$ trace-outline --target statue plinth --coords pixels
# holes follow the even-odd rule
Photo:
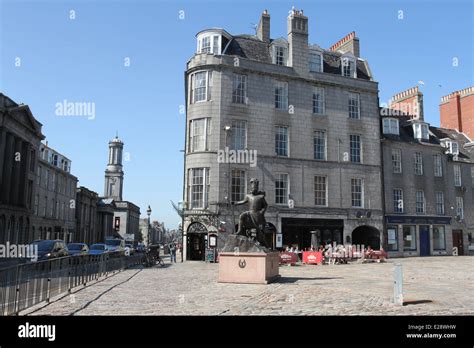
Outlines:
[[[279,253],[270,251],[265,244],[265,232],[264,227],[266,223],[264,215],[267,208],[267,204],[265,200],[265,193],[258,190],[258,181],[255,177],[250,180],[251,188],[251,192],[245,196],[244,200],[234,203],[237,205],[248,203],[250,210],[242,213],[239,218],[239,228],[236,234],[229,236],[223,248],[219,253],[219,282],[236,283],[267,284],[279,277]]]
[[[225,283],[263,284],[267,284],[279,278],[279,252],[221,252],[219,255],[219,273],[218,282]]]

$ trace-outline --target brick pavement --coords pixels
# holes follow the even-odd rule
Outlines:
[[[280,267],[281,278],[278,282],[267,285],[227,284],[217,283],[218,264],[191,262],[168,264],[166,268],[140,268],[130,269],[77,291],[72,294],[41,308],[36,307],[22,313],[36,315],[318,315],[474,315],[474,301],[471,296],[474,292],[474,258],[462,256],[392,259],[385,263],[313,266],[305,265]],[[400,307],[392,304],[393,288],[393,270],[395,262],[403,264],[404,280],[404,299],[416,303]]]

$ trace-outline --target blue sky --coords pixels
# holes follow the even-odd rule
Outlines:
[[[261,11],[268,9],[271,16],[271,37],[286,36],[286,17],[291,7],[302,8],[309,19],[310,42],[327,48],[351,31],[355,31],[360,40],[362,58],[367,59],[375,78],[379,83],[380,101],[385,103],[394,94],[423,81],[425,120],[439,126],[439,98],[451,92],[474,84],[473,49],[474,17],[472,1],[410,1],[387,0],[359,1],[206,1],[200,0],[178,1],[124,0],[118,1],[0,0],[0,33],[1,37],[0,90],[15,100],[29,105],[37,119],[42,123],[49,145],[71,159],[73,174],[79,178],[79,184],[103,194],[103,179],[107,158],[107,144],[117,131],[124,142],[130,160],[124,163],[125,178],[124,198],[140,206],[143,216],[149,203],[153,210],[152,219],[164,221],[167,227],[174,228],[181,222],[168,201],[181,201],[184,134],[184,115],[179,113],[179,106],[184,103],[184,87],[183,76],[186,62],[196,50],[195,33],[207,27],[222,27],[232,34],[253,33],[252,25],[258,23]],[[79,117],[60,117],[55,114],[55,104],[64,100],[95,103],[95,118]],[[131,62],[129,68],[123,65],[128,56]],[[75,19],[70,19],[71,10],[75,11]],[[184,19],[180,19],[180,11],[184,11]]]

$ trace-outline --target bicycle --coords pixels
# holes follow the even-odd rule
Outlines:
[[[151,246],[146,250],[142,263],[145,267],[151,267],[157,264],[158,264],[162,267],[166,266],[165,265],[164,261],[159,255],[159,248],[158,248]]]

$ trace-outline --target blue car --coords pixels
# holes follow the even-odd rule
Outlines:
[[[87,255],[89,251],[89,249],[86,243],[70,243],[67,245],[69,252],[69,253],[71,256],[82,255]]]
[[[109,251],[106,245],[107,244],[100,243],[98,244],[94,244],[90,247],[89,251],[89,255],[97,255],[106,253]]]

